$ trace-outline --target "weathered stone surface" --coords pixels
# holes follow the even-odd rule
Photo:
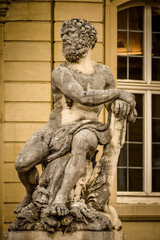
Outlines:
[[[52,88],[55,102],[54,108],[46,125],[32,135],[20,151],[15,164],[19,178],[25,187],[27,194],[22,202],[16,207],[14,212],[17,214],[17,220],[10,225],[9,231],[45,231],[53,233],[60,231],[66,233],[80,231],[108,231],[112,236],[119,233],[113,233],[112,230],[121,230],[121,223],[114,208],[109,203],[119,154],[125,140],[126,120],[134,122],[137,114],[135,108],[136,103],[133,95],[122,90],[115,89],[114,79],[110,69],[107,66],[91,61],[91,51],[94,47],[97,41],[97,32],[94,26],[84,19],[74,18],[66,21],[62,26],[61,33],[63,44],[63,54],[67,61],[62,64],[52,72]],[[33,121],[38,120],[37,108],[32,111],[31,104],[27,103],[27,105],[17,103],[12,106],[8,103],[8,113],[6,110],[5,120],[28,120],[28,114],[31,111]],[[108,111],[108,120],[105,125],[97,120],[104,105]],[[98,145],[104,145],[103,152],[100,160],[96,161],[97,149]],[[45,115],[46,109],[42,109],[40,104],[36,103],[35,107],[39,106],[41,119],[45,119]],[[39,179],[39,172],[35,166],[42,163],[43,170]],[[14,115],[14,108],[22,106],[20,114]],[[27,106],[31,108],[29,112]]]
[[[38,232],[34,231],[26,232],[28,231],[25,231],[21,232],[5,232],[4,235],[3,240],[46,240],[125,240],[125,234],[122,232],[113,232],[115,231],[109,232],[102,232],[84,231],[86,232],[79,231],[74,233],[70,233],[65,235],[64,236],[62,232],[57,232],[53,234],[45,232]]]

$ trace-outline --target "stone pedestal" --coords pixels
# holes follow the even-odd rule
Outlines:
[[[81,231],[72,233],[68,233],[65,235],[64,236],[62,232],[55,232],[54,234],[46,232],[34,231],[19,231],[15,232],[5,232],[4,235],[3,240],[125,240],[125,234],[122,232],[113,232],[115,231],[103,232],[85,231]]]

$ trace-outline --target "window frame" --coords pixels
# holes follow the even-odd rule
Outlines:
[[[160,94],[160,81],[152,81],[152,60],[151,56],[152,36],[152,7],[156,7],[160,8],[160,3],[152,3],[152,1],[136,1],[132,2],[126,3],[118,7],[117,12],[117,16],[119,11],[124,10],[131,7],[144,6],[144,35],[143,39],[144,49],[143,74],[143,80],[118,79],[117,80],[117,88],[125,90],[137,94],[143,94],[143,101],[144,105],[143,112],[144,119],[143,120],[143,163],[143,192],[133,192],[125,191],[123,192],[117,191],[117,203],[139,203],[137,202],[145,203],[155,203],[160,202],[160,192],[152,192],[152,107],[152,94]]]

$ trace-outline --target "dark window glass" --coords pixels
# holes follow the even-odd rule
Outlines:
[[[153,95],[152,96],[152,117],[155,118],[153,117],[158,118],[156,117],[160,118],[160,95],[155,94]]]
[[[133,8],[129,8],[129,26],[131,30],[143,30],[143,7],[131,7]]]
[[[156,167],[160,168],[160,144],[153,144],[152,147],[152,167]]]
[[[126,134],[125,143],[122,149],[119,157],[118,170],[118,180],[117,184],[118,188],[118,191],[143,191],[143,95],[141,94],[134,94],[137,102],[137,109],[139,113],[139,115],[135,123],[127,123],[127,129]],[[123,173],[123,176],[119,175]]]
[[[143,140],[143,120],[141,119],[137,119],[135,123],[134,124],[130,123],[129,126],[129,141],[140,142],[144,141]]]
[[[118,31],[118,34],[117,47],[118,48],[117,53],[120,55],[127,55],[127,32],[122,31]]]
[[[142,173],[142,169],[130,169],[129,172],[129,190],[132,191],[142,191],[143,185]]]
[[[142,167],[143,163],[142,160],[143,162],[143,145],[141,144],[129,144],[129,166],[134,167]]]
[[[152,31],[155,32],[160,32],[160,8],[157,8],[153,7],[152,10]]]
[[[159,34],[155,33],[153,33],[152,36],[152,56],[156,56],[160,57],[160,32]]]
[[[118,57],[118,78],[121,79],[127,79],[127,57]]]
[[[136,99],[135,97],[136,103],[136,108],[138,115],[138,117],[142,117],[143,115],[143,103],[142,105],[143,99],[143,95],[141,94],[137,94],[135,95]]]
[[[160,8],[154,8],[156,7],[152,8],[152,80],[155,81],[160,81],[160,48]]]
[[[127,169],[120,169],[122,168],[118,169],[118,177],[117,181],[118,179],[117,183],[117,187],[119,191],[127,191]]]
[[[126,142],[121,150],[118,163],[118,166],[127,166],[127,145]]]
[[[118,79],[122,79],[141,80],[143,79],[143,25],[143,7],[133,7],[118,12],[118,32],[117,43],[118,65]],[[127,58],[125,58],[119,57],[120,55]],[[136,57],[141,55],[141,58]],[[133,57],[134,56],[136,58],[131,58],[131,56]]]
[[[160,192],[160,106],[159,108],[160,100],[160,95],[154,94],[152,96],[152,192]]]
[[[152,58],[152,80],[155,81],[160,81],[160,58]]]
[[[160,169],[153,169],[152,172],[152,191],[155,192],[160,192]]]
[[[140,57],[129,57],[129,79],[138,80],[142,80],[142,71],[143,59]]]
[[[152,141],[155,142],[160,142],[160,119],[152,119]]]
[[[122,10],[124,11],[120,11],[118,14],[118,29],[127,29],[127,10]]]

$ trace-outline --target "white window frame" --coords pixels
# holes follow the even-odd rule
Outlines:
[[[152,67],[151,54],[152,32],[150,31],[151,27],[151,7],[160,7],[160,3],[150,3],[150,1],[136,1],[138,2],[124,4],[118,8],[118,11],[126,9],[132,7],[140,6],[144,6],[144,40],[143,38],[144,44],[144,55],[143,76],[144,80],[117,79],[117,88],[125,90],[137,94],[143,94],[144,96],[143,103],[144,101],[143,115],[144,119],[143,120],[143,138],[144,142],[143,147],[143,168],[144,166],[143,175],[143,186],[144,192],[123,192],[117,191],[117,202],[120,203],[160,203],[160,192],[152,192],[152,109],[151,111],[152,103],[152,94],[160,94],[160,81],[152,81]]]

